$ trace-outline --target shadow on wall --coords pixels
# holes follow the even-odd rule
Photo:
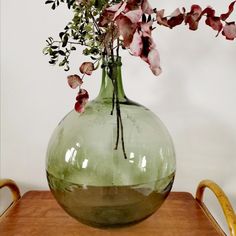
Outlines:
[[[190,82],[185,71],[179,71],[178,65],[172,65],[171,69],[164,79],[172,78],[168,85],[163,85],[169,89],[160,89],[158,86],[153,88],[154,92],[159,90],[160,99],[157,105],[154,98],[151,109],[157,114],[164,114],[161,118],[169,129],[175,145],[177,162],[177,168],[176,179],[174,185],[174,190],[192,192],[194,195],[199,182],[204,179],[210,179],[218,183],[229,197],[235,210],[236,208],[235,179],[235,174],[236,160],[235,156],[236,150],[236,135],[234,126],[231,126],[224,117],[224,104],[219,104],[219,107],[210,107],[209,104],[202,104],[203,99],[216,99],[211,97],[211,89],[215,88],[207,86],[201,89],[210,90],[207,96],[201,98],[199,103],[199,97],[191,95],[192,78]],[[214,196],[207,193],[206,198],[207,205],[214,216],[224,230],[228,233],[228,228],[224,216],[220,207]],[[181,78],[175,75],[182,75]]]
[[[236,136],[235,132],[225,120],[220,117],[220,111],[224,112],[222,106],[216,109],[207,110],[206,106],[199,104],[199,101],[193,101],[196,97],[192,96],[189,84],[192,82],[187,79],[188,75],[183,71],[180,72],[177,66],[172,65],[171,72],[165,76],[169,78],[174,78],[167,84],[161,85],[169,89],[160,89],[158,86],[152,89],[159,92],[160,98],[157,105],[154,98],[150,108],[157,114],[163,114],[161,118],[169,129],[175,145],[177,161],[177,175],[174,187],[179,190],[186,190],[194,193],[199,181],[206,178],[212,179],[216,182],[223,188],[227,185],[228,181],[235,177],[235,172],[236,160],[235,156],[236,150]],[[181,78],[175,76],[179,74],[183,74]]]

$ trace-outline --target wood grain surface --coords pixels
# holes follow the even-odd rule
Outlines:
[[[171,193],[163,205],[157,212],[147,219],[135,225],[121,228],[111,229],[98,229],[81,224],[66,214],[57,203],[49,191],[32,191],[25,194],[19,202],[0,219],[0,236],[119,236],[202,236],[217,236],[222,235],[213,225],[191,194],[182,192],[175,192]]]

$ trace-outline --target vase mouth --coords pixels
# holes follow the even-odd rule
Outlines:
[[[102,67],[101,65],[102,69],[103,69],[108,66],[114,66],[121,67],[122,65],[122,60],[121,56],[112,55],[114,56],[109,55],[111,56],[104,56],[103,58]]]
[[[120,56],[111,55],[109,56],[103,56],[103,59],[101,67],[102,69],[102,81],[99,94],[97,98],[95,99],[98,101],[103,100],[101,101],[108,100],[106,101],[110,100],[113,103],[115,103],[115,96],[117,96],[118,102],[124,102],[128,101],[123,88],[122,77],[122,73],[121,69],[122,65],[121,58]]]

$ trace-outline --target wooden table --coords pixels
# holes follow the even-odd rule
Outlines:
[[[135,225],[121,228],[111,229],[98,229],[81,224],[66,214],[57,203],[49,191],[29,191],[22,198],[14,203],[0,219],[0,235],[3,236],[108,236],[112,235],[117,236],[214,236],[225,235],[221,229],[209,214],[204,210],[204,206],[197,201],[191,194],[184,192],[172,192],[159,210],[153,215],[147,219]]]

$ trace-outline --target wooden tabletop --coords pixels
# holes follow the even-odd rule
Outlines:
[[[127,227],[112,229],[98,229],[81,224],[66,214],[57,203],[49,191],[32,191],[27,193],[18,201],[16,205],[9,210],[0,220],[0,235],[3,236],[112,236],[195,236],[217,236],[221,235],[220,230],[215,227],[196,201],[191,194],[182,192],[172,192],[159,210],[152,216],[140,223]]]

